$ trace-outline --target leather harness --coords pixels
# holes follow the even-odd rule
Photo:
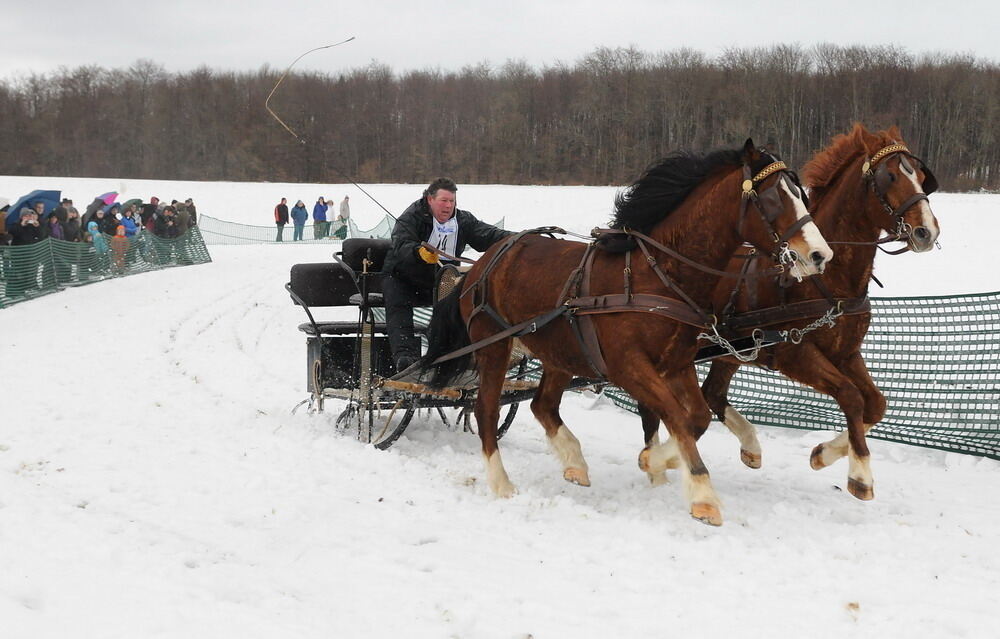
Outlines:
[[[533,333],[559,317],[565,316],[573,330],[586,361],[599,380],[607,378],[607,368],[591,316],[602,314],[629,312],[645,312],[700,328],[713,328],[718,321],[716,316],[700,306],[668,275],[657,264],[653,249],[716,277],[736,278],[738,285],[745,277],[703,265],[644,234],[630,229],[594,229],[579,264],[570,274],[560,294],[556,307],[549,311],[514,325],[509,324],[488,302],[488,276],[508,251],[527,234],[566,234],[563,229],[556,227],[542,227],[523,231],[505,238],[490,258],[478,279],[465,287],[460,296],[473,295],[473,309],[466,321],[466,329],[480,312],[486,314],[502,329],[489,337],[437,358],[433,364],[438,364],[464,355],[505,339]],[[632,291],[631,265],[633,248],[624,251],[623,292],[618,294],[592,295],[590,290],[591,276],[594,260],[602,241],[624,239],[638,247],[649,266],[664,286],[681,299]],[[773,223],[780,214],[780,197],[776,194],[777,183],[759,195],[755,190],[757,185],[774,172],[788,170],[782,161],[770,163],[752,179],[748,165],[743,167],[744,176],[739,225],[741,230],[751,201],[759,212],[775,243],[774,266],[758,273],[759,277],[785,273],[784,253],[787,249],[787,241],[812,219],[808,214],[799,219],[781,234],[773,231]],[[789,179],[782,175],[779,180]]]

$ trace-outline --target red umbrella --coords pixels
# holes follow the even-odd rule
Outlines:
[[[107,205],[114,203],[117,199],[118,193],[113,191],[97,196],[97,197],[103,201]]]

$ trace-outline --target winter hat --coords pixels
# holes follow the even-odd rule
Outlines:
[[[119,225],[116,229],[116,235],[119,236],[124,236],[125,234],[126,229],[123,225]]]
[[[27,207],[23,207],[20,211],[19,213],[19,217],[22,218],[26,216],[26,215],[33,214],[35,211],[32,209]]]

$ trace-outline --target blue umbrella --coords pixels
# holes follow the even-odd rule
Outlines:
[[[6,223],[8,227],[15,224],[20,220],[20,212],[22,208],[33,208],[37,202],[43,202],[44,208],[42,217],[43,219],[60,204],[61,191],[49,190],[35,190],[17,200],[15,204],[11,206],[7,213]]]

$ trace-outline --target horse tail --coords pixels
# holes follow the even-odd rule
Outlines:
[[[468,369],[470,363],[471,353],[434,365],[432,364],[437,358],[469,345],[471,342],[461,314],[459,299],[461,288],[460,285],[434,306],[427,335],[428,343],[428,351],[420,360],[421,369],[433,371],[429,385],[434,388],[443,388]]]

